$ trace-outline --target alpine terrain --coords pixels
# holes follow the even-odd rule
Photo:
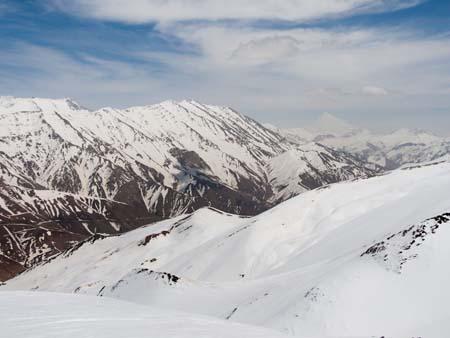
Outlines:
[[[357,127],[326,112],[314,123],[310,126],[303,128],[279,129],[272,126],[268,126],[271,130],[279,132],[291,141],[301,144],[312,142],[317,142],[337,150],[345,151],[352,154],[361,160],[378,165],[387,170],[395,169],[405,165],[436,161],[450,161],[450,138],[438,136],[428,131],[417,129],[401,129],[388,133],[375,133],[367,129]]]
[[[99,337],[120,337],[120,327],[136,337],[155,336],[164,337],[274,337],[285,335],[304,337],[440,337],[448,335],[450,313],[448,309],[450,274],[448,259],[450,255],[450,164],[437,162],[399,169],[376,177],[333,184],[300,194],[257,216],[233,215],[211,207],[207,207],[125,233],[107,237],[94,234],[68,251],[13,278],[0,287],[0,310],[11,315],[0,318],[1,329],[11,337],[36,337],[35,328],[42,328],[48,337],[67,336],[73,338],[99,332]]]
[[[192,212],[203,207],[212,207],[225,212],[249,216],[256,215],[300,193],[335,182],[369,177],[378,173],[381,168],[340,150],[334,150],[327,146],[312,142],[300,144],[229,108],[204,105],[194,101],[168,101],[152,106],[135,107],[122,110],[106,108],[91,112],[70,99],[57,100],[30,98],[0,97],[0,281],[8,279],[40,262],[48,260],[94,236],[101,237],[125,232],[146,224]]]
[[[425,0],[0,0],[0,338],[450,338],[450,87],[450,0]]]

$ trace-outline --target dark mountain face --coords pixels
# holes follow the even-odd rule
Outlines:
[[[110,200],[89,197],[85,197],[52,191],[34,190],[0,184],[0,199],[2,207],[0,211],[0,263],[2,267],[0,277],[4,280],[11,277],[27,268],[53,257],[58,254],[67,250],[80,241],[84,240],[97,234],[111,235],[129,231],[141,225],[150,223],[160,218],[150,215],[145,209],[135,206]]]
[[[338,181],[373,175],[376,171],[349,155],[315,144],[303,147],[287,141],[283,136],[228,108],[206,106],[193,101],[166,102],[153,106],[131,108],[126,110],[103,109],[95,112],[84,110],[70,100],[56,100],[1,98],[0,106],[0,280],[5,280],[29,267],[52,257],[80,242],[98,234],[112,235],[130,230],[140,226],[209,206],[231,213],[246,215],[255,215],[288,198],[307,190]]]

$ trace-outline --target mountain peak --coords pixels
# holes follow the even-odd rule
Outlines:
[[[10,96],[0,96],[0,109],[4,112],[8,112],[12,113],[19,112],[32,112],[47,111],[88,110],[84,108],[71,98],[56,99],[31,97],[32,98],[22,98]]]
[[[63,101],[70,107],[75,110],[88,110],[82,106],[75,101],[74,99],[70,98],[64,98]]]
[[[326,112],[319,117],[314,126],[314,129],[319,130],[317,131],[333,134],[345,134],[350,132],[357,128],[346,121],[335,116],[330,113]]]

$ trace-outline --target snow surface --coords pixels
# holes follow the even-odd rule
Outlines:
[[[96,297],[78,296],[52,293],[0,292],[0,320],[1,336],[9,338],[130,338],[229,338],[239,337],[260,338],[269,338],[286,337],[281,334],[270,330],[217,320],[212,318],[168,311],[115,300]]]
[[[169,310],[183,311],[277,330],[290,335],[309,337],[389,336],[393,337],[418,336],[430,337],[437,331],[433,325],[438,325],[447,336],[445,321],[450,315],[447,305],[450,301],[448,259],[450,255],[450,163],[398,170],[386,175],[364,180],[337,184],[301,194],[256,217],[245,218],[222,213],[212,209],[203,209],[192,214],[165,221],[122,235],[86,243],[79,248],[23,274],[8,282],[1,290],[39,290],[94,295],[113,298]]]

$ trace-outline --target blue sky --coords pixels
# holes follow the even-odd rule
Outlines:
[[[360,125],[384,130],[403,126],[424,128],[448,134],[447,128],[450,124],[450,0],[291,0],[206,0],[201,3],[195,0],[170,0],[163,2],[152,0],[54,0],[32,1],[0,0],[0,95],[60,97],[71,97],[92,109],[104,106],[124,107],[158,102],[163,100],[192,98],[207,103],[231,106],[255,118],[283,126],[301,126],[326,111]]]

